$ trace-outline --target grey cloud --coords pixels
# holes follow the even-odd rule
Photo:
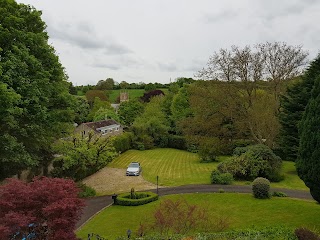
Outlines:
[[[176,71],[177,69],[176,65],[171,63],[160,63],[159,61],[158,66],[160,69],[161,70],[165,71],[172,72]]]
[[[79,47],[83,49],[104,50],[105,54],[118,55],[126,54],[132,52],[130,49],[124,46],[109,39],[103,39],[98,36],[91,25],[81,22],[73,25],[67,24],[60,24],[59,27],[55,26],[54,27],[52,23],[49,28],[48,26],[48,30],[49,36],[53,39],[57,39]]]
[[[260,2],[258,3],[262,3],[258,5],[259,12],[261,12],[261,17],[268,21],[272,21],[277,19],[283,17],[291,15],[301,15],[306,9],[311,7],[312,9],[312,5],[316,4],[316,1],[312,0],[305,0],[309,2],[309,3],[304,2],[306,1],[291,1],[285,2],[287,1],[283,1],[273,0],[275,1],[267,2]]]
[[[195,59],[194,59],[190,62],[192,63],[187,64],[185,68],[183,69],[186,71],[193,72],[197,72],[202,69],[202,68],[206,66],[207,59],[201,59],[203,60]]]
[[[97,68],[107,68],[113,70],[117,70],[125,68],[130,68],[134,67],[136,68],[143,65],[143,63],[139,60],[132,57],[128,57],[121,56],[119,57],[96,58],[93,64],[89,65],[92,67]]]
[[[117,70],[121,69],[121,66],[115,64],[101,63],[95,63],[91,65],[91,67],[98,68],[105,68],[113,70]]]
[[[236,10],[229,9],[227,10],[223,10],[217,13],[213,13],[207,14],[203,17],[203,20],[207,23],[213,23],[228,20],[228,19],[230,20],[238,15],[238,12],[234,11]]]

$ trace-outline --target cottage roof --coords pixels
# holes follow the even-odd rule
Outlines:
[[[120,124],[116,122],[116,121],[112,119],[107,119],[109,120],[105,120],[97,122],[93,122],[83,123],[83,124],[97,132],[97,130],[96,129],[105,127],[113,125],[118,125]]]

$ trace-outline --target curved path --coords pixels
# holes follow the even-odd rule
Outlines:
[[[159,196],[169,195],[173,194],[194,193],[198,193],[219,192],[222,188],[225,192],[248,193],[252,192],[251,186],[247,185],[243,186],[239,185],[214,185],[186,185],[184,186],[159,188],[158,191]],[[79,228],[96,214],[102,210],[106,207],[112,205],[113,201],[110,195],[105,195],[107,196],[102,196],[98,197],[90,198],[86,200],[86,206],[84,210],[80,220],[78,222],[76,227]],[[272,188],[271,191],[283,192],[286,193],[289,197],[302,199],[309,200],[314,200],[308,191],[298,190],[294,190],[279,188]],[[149,191],[156,192],[156,188],[151,190],[146,190]]]

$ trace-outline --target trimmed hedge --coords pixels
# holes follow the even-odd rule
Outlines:
[[[213,170],[211,174],[211,183],[214,184],[221,184],[228,185],[232,183],[234,179],[233,178],[232,174],[228,173],[222,173],[218,170]]]
[[[120,194],[118,195],[115,203],[116,205],[129,206],[137,206],[142,205],[158,200],[158,194],[151,192],[137,192],[135,193],[136,199],[131,199],[131,193],[126,193]]]

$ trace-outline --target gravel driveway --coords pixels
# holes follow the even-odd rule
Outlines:
[[[142,175],[138,176],[126,176],[126,169],[123,169],[106,167],[94,174],[83,180],[83,183],[95,189],[99,195],[111,194],[115,193],[130,192],[131,188],[134,188],[136,191],[150,189],[156,189],[156,185],[149,182],[143,179]]]

